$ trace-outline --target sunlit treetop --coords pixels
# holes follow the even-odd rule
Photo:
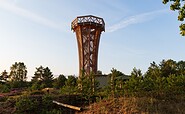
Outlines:
[[[172,3],[170,7],[170,9],[174,11],[177,10],[178,10],[179,13],[178,18],[179,21],[184,21],[185,15],[185,3],[184,2],[185,0],[163,0],[163,3],[166,4],[169,2],[173,2]],[[179,27],[181,32],[179,33],[183,36],[185,36],[185,25],[183,22]]]

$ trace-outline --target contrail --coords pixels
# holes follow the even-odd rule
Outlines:
[[[109,27],[108,27],[106,31],[109,32],[113,32],[118,30],[121,29],[128,27],[130,25],[141,23],[145,22],[146,21],[150,20],[157,16],[159,14],[164,13],[169,11],[166,9],[162,9],[164,10],[159,10],[150,12],[144,13],[138,15],[132,16],[120,21],[120,22],[113,25]]]

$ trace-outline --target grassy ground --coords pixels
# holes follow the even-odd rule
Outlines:
[[[92,104],[85,108],[87,109],[82,112],[78,112],[77,114],[185,114],[185,96],[174,96],[174,97],[169,99],[163,98],[142,97],[122,97],[113,99],[103,100],[97,103]]]
[[[46,110],[51,109],[51,111],[46,113],[52,114],[59,113],[66,113],[70,112],[70,114],[74,114],[75,112],[75,111],[68,108],[63,107],[49,102],[43,101],[43,99],[44,97],[49,95],[51,99],[62,103],[63,103],[76,106],[81,106],[85,103],[82,101],[84,101],[83,97],[79,95],[68,95],[58,94],[59,90],[52,91],[51,90],[49,94],[47,91],[41,90],[32,91],[24,90],[14,90],[7,93],[0,93],[0,114],[20,114],[17,111],[16,106],[16,102],[20,100],[20,98],[24,98],[24,100],[28,100],[29,99],[33,101],[38,101],[34,104],[30,104],[30,106],[26,103],[23,107],[23,111],[25,108],[25,110],[30,108],[30,110],[29,111],[34,107],[36,107],[33,109],[37,109],[36,108]],[[50,103],[49,107],[45,109],[42,105],[44,104],[43,103],[43,102]],[[37,111],[39,110],[37,110],[32,113],[31,114],[41,114]],[[25,99],[25,96],[27,96],[28,99]],[[41,105],[39,105],[39,107],[36,106],[39,104],[43,104]],[[25,111],[24,114],[27,114]],[[45,112],[42,113],[45,114]],[[22,114],[22,112],[20,113],[21,114]],[[29,112],[28,113],[30,114]]]
[[[132,96],[124,96],[112,99],[112,98],[102,100],[98,102],[90,104],[89,106],[86,106],[84,111],[80,112],[76,112],[76,114],[185,114],[185,95],[182,94],[180,95],[169,94],[165,95],[157,95],[153,93],[147,96],[143,95],[136,97]],[[12,114],[16,112],[15,103],[17,98],[23,95],[28,94],[30,95],[30,98],[34,97],[34,99],[38,99],[44,95],[49,93],[47,93],[42,91],[34,91],[30,93],[31,92],[25,91],[21,91],[15,90],[17,91],[12,91],[8,93],[2,94],[0,94],[0,114]],[[58,93],[54,92],[53,94],[51,93],[53,100],[55,100],[64,103],[76,106],[83,106],[85,100],[84,100],[77,95],[58,95]],[[68,112],[73,113],[75,112],[68,109],[59,107],[64,112]],[[54,106],[57,110],[57,106],[54,105]]]

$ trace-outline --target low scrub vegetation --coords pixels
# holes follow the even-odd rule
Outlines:
[[[70,76],[69,75],[67,79],[64,75],[60,75],[55,79],[51,71],[48,67],[45,68],[41,66],[37,68],[33,78],[32,79],[31,82],[27,82],[25,79],[27,73],[26,68],[23,63],[15,63],[11,68],[10,76],[5,70],[0,76],[0,99],[1,107],[2,111],[0,113],[18,113],[49,114],[71,112],[75,112],[70,110],[52,103],[52,100],[60,101],[64,103],[73,105],[78,106],[85,106],[89,105],[88,110],[81,113],[124,113],[122,112],[132,113],[182,113],[185,109],[183,108],[185,99],[185,61],[178,61],[178,62],[171,60],[162,60],[158,65],[154,62],[151,63],[147,71],[143,74],[140,69],[134,68],[129,76],[116,69],[112,69],[110,74],[108,74],[109,79],[108,86],[99,89],[99,83],[94,78],[93,73],[87,76],[82,72],[82,76],[78,78],[74,76]],[[22,69],[22,74],[16,73],[16,64]],[[23,76],[22,78],[19,76]]]

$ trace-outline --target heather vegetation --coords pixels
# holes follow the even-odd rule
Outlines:
[[[87,76],[82,70],[82,76],[79,78],[71,75],[67,77],[61,74],[57,77],[54,77],[52,72],[49,67],[45,67],[41,66],[37,67],[33,77],[31,81],[27,81],[27,69],[25,64],[21,62],[17,62],[10,67],[10,72],[3,71],[0,76],[0,113],[16,113],[20,114],[25,113],[41,114],[39,113],[48,114],[64,113],[69,112],[74,113],[74,111],[57,105],[52,102],[54,100],[71,105],[83,107],[90,106],[86,111],[81,113],[118,113],[118,109],[123,111],[119,113],[127,112],[128,113],[132,112],[141,113],[165,113],[161,110],[166,110],[166,112],[171,113],[180,113],[185,110],[182,106],[185,99],[185,61],[175,61],[170,59],[168,60],[163,60],[158,64],[154,62],[150,63],[150,65],[146,73],[142,73],[141,69],[134,68],[129,76],[125,75],[125,74],[118,70],[113,68],[108,76],[109,78],[108,86],[100,88],[99,83],[94,77],[93,73]],[[172,111],[171,107],[176,106]],[[98,110],[94,110],[95,107]]]

